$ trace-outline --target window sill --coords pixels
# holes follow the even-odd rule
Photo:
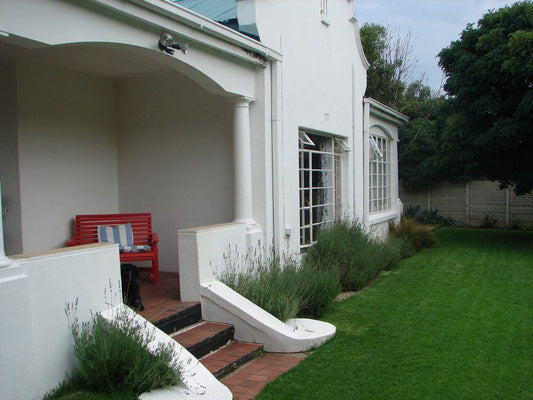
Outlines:
[[[372,225],[380,223],[398,218],[401,214],[397,211],[393,210],[388,210],[386,211],[377,213],[369,215],[369,225]]]

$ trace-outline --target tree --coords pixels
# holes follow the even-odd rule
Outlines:
[[[441,169],[449,171],[451,177],[459,175],[483,176],[500,182],[502,187],[513,187],[516,194],[523,194],[533,190],[533,170],[531,160],[533,142],[533,4],[528,0],[487,12],[478,22],[476,27],[470,23],[462,33],[460,38],[439,53],[439,64],[444,70],[446,77],[444,88],[450,96],[450,114],[440,132]]]
[[[398,28],[387,27],[373,23],[366,23],[359,29],[364,52],[370,64],[370,68],[367,72],[367,88],[366,95],[392,107],[397,107],[401,102],[407,83],[413,79],[418,60],[413,55],[413,37],[410,30],[403,35]]]
[[[390,104],[391,94],[391,82],[394,74],[392,66],[387,64],[384,56],[387,45],[386,41],[387,33],[386,28],[382,25],[366,23],[360,28],[360,33],[363,49],[370,66],[367,72],[367,82],[366,95],[384,103]]]
[[[401,139],[399,146],[399,172],[404,186],[411,189],[415,189],[429,185],[439,177],[439,158],[437,154],[438,145],[437,136],[437,127],[442,125],[440,121],[441,109],[445,99],[438,94],[433,92],[430,87],[423,83],[423,74],[418,80],[413,80],[417,61],[412,55],[413,49],[413,38],[410,31],[402,35],[399,29],[375,24],[365,24],[361,29],[361,36],[364,52],[371,66],[368,71],[367,82],[367,96],[372,97],[390,106],[398,109],[411,119],[400,130]]]
[[[442,172],[441,165],[439,134],[446,118],[446,110],[448,102],[443,96],[435,96],[428,87],[424,85],[420,86],[415,82],[407,88],[405,96],[405,105],[402,109],[403,113],[409,116],[410,120],[400,128],[399,157],[399,175],[404,187],[408,189],[418,189],[430,186],[434,182],[445,179]]]

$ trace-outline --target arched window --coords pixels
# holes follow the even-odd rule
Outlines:
[[[391,140],[383,129],[376,127],[372,127],[370,132],[369,141],[369,213],[377,213],[389,210],[392,208],[391,194],[392,190],[392,168],[391,145]]]

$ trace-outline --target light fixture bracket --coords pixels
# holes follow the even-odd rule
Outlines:
[[[175,50],[180,50],[183,54],[187,54],[188,50],[188,43],[180,44],[175,42],[171,34],[167,32],[162,32],[159,39],[158,46],[160,50],[165,52],[168,54],[173,55]]]

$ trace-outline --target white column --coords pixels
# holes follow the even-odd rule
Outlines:
[[[6,257],[4,247],[3,225],[2,205],[1,198],[1,180],[0,182],[0,268],[6,267],[11,265],[12,263],[10,259]]]
[[[250,116],[249,107],[252,100],[248,98],[240,98],[235,102],[234,111],[234,130],[233,134],[234,146],[234,222],[246,223],[249,225],[255,224],[253,218],[252,195],[252,175],[250,127]]]

